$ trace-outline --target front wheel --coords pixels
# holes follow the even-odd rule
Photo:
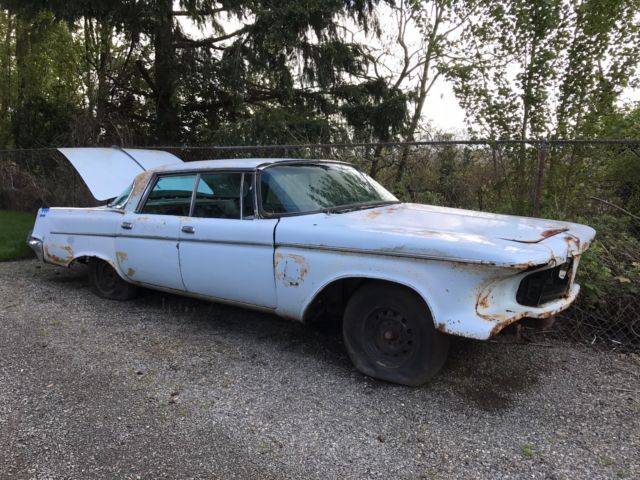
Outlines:
[[[107,262],[98,258],[92,257],[89,261],[89,278],[93,292],[103,298],[118,300],[122,301],[130,299],[136,296],[138,290],[136,286],[130,284],[123,280],[112,266]]]
[[[343,335],[350,358],[358,370],[371,377],[395,383],[411,386],[421,385],[433,377],[443,366],[447,356],[449,345],[449,337],[435,329],[430,311],[424,301],[414,292],[404,287],[380,282],[366,284],[356,291],[348,303],[345,311],[343,325]]]

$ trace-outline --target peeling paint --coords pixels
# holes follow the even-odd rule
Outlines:
[[[569,230],[569,227],[559,227],[557,228],[550,228],[545,230],[541,232],[539,238],[529,239],[515,239],[503,238],[506,240],[510,240],[521,243],[534,244],[539,242],[545,239],[567,231]]]
[[[274,269],[276,279],[286,282],[290,286],[299,286],[304,280],[309,271],[308,263],[303,255],[289,253],[283,254],[278,252],[274,256]]]
[[[523,270],[527,270],[538,267],[551,266],[555,264],[555,260],[551,260],[550,262],[541,264],[537,262],[531,261],[526,261],[528,262],[510,264],[509,266],[516,269]]]
[[[488,309],[489,307],[489,298],[492,292],[492,290],[491,289],[487,289],[486,293],[483,294],[478,297],[478,300],[476,306],[476,310],[483,309]]]
[[[71,246],[67,245],[45,244],[43,248],[45,259],[51,263],[59,265],[66,266],[73,260],[74,256],[74,252]],[[61,255],[53,252],[55,251],[61,251],[66,253],[66,255]]]
[[[122,263],[128,260],[128,256],[126,252],[118,251],[116,253],[116,257],[119,263]]]
[[[372,220],[376,218],[383,213],[381,210],[371,210],[373,211],[369,211],[365,216],[365,218]]]

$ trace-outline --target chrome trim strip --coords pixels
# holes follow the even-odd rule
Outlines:
[[[147,235],[119,234],[107,234],[85,233],[61,232],[50,232],[51,234],[66,235],[72,235],[98,237],[113,238],[130,238],[156,240],[174,241],[198,243],[202,243],[221,244],[243,246],[256,246],[274,248],[272,243],[259,242],[239,241],[218,240],[212,239],[185,238],[153,236]]]
[[[366,255],[382,256],[402,258],[421,259],[439,261],[444,261],[460,263],[464,263],[485,265],[500,266],[490,262],[479,260],[463,258],[432,255],[426,254],[402,252],[383,250],[378,250],[362,249],[347,247],[321,246],[305,244],[277,243],[275,248],[284,247],[325,251]]]
[[[112,234],[101,234],[97,233],[79,232],[69,232],[55,231],[51,231],[50,234],[55,235],[73,235],[84,236],[103,237],[112,238],[117,236],[118,235]]]
[[[223,244],[227,245],[250,246],[261,246],[273,248],[273,244],[269,243],[260,242],[238,241],[215,240],[209,239],[187,238],[180,238],[180,242],[200,243]]]
[[[506,264],[495,264],[491,262],[466,258],[450,257],[416,253],[408,253],[392,251],[363,249],[346,247],[322,246],[306,244],[280,243],[275,244],[260,242],[236,241],[191,238],[165,237],[142,235],[112,234],[79,233],[65,232],[51,232],[51,234],[88,236],[112,238],[130,238],[200,243],[220,244],[227,245],[268,247],[276,249],[283,247],[333,252],[401,258],[418,259],[484,265],[503,267],[513,267],[512,265]]]

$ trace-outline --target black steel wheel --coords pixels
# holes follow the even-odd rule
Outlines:
[[[432,378],[443,366],[447,356],[449,344],[449,337],[436,330],[429,309],[423,300],[414,292],[402,286],[381,282],[370,282],[356,291],[350,300],[345,311],[343,325],[343,334],[349,355],[355,366],[365,374],[378,379],[410,386],[418,386]]]
[[[123,301],[133,298],[137,293],[137,287],[123,280],[113,267],[107,262],[98,258],[92,257],[89,261],[89,278],[93,292],[101,297],[111,299]]]

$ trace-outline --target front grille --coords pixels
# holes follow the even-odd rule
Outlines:
[[[550,301],[565,296],[569,291],[572,275],[573,259],[570,259],[566,262],[553,268],[528,274],[521,282],[517,292],[516,299],[519,304],[523,305],[536,307]]]

